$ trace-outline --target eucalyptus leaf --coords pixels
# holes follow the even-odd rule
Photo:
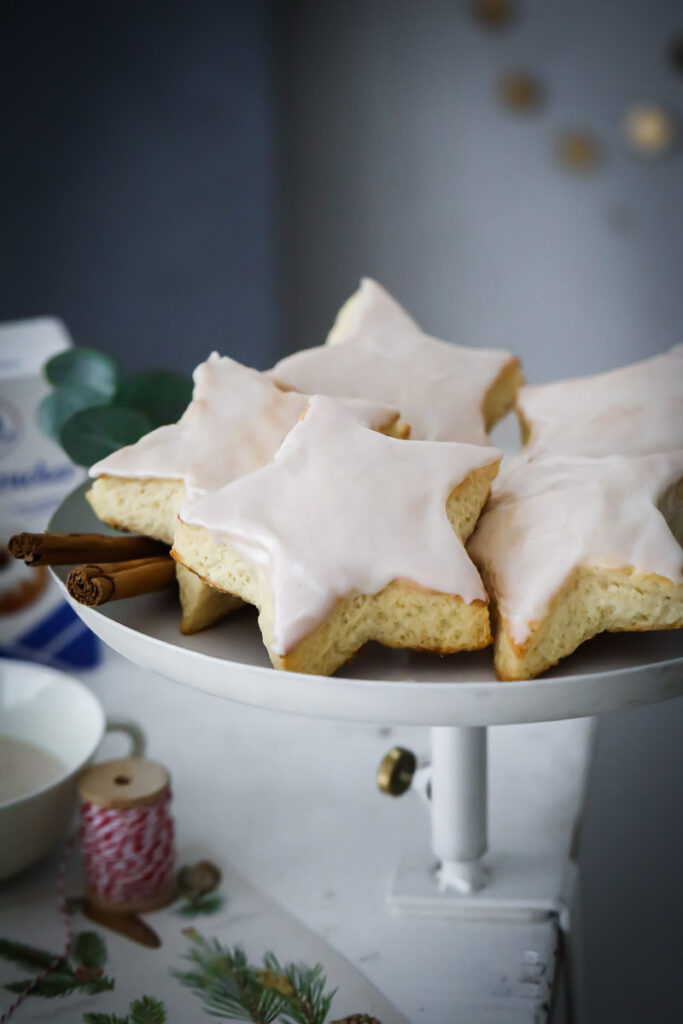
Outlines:
[[[43,432],[59,442],[62,426],[73,414],[82,410],[105,403],[109,400],[102,393],[83,385],[64,385],[57,388],[44,397],[38,409],[38,422]]]
[[[55,386],[67,385],[88,387],[109,398],[113,396],[117,388],[119,380],[119,373],[116,362],[110,357],[91,349],[74,347],[58,354],[50,359],[45,365],[45,374],[48,381]]]
[[[125,377],[120,383],[113,399],[115,404],[135,408],[146,414],[154,428],[160,426],[176,422],[185,410],[192,397],[192,379],[182,374],[160,370],[149,370]]]
[[[133,443],[151,430],[151,424],[147,416],[138,410],[111,405],[102,405],[75,413],[64,423],[60,435],[60,443],[69,457],[78,465],[89,466],[124,446]]]

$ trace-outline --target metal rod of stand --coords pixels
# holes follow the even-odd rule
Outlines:
[[[484,886],[486,879],[485,870],[481,860],[487,848],[487,732],[484,726],[432,727],[431,802],[433,851],[439,862],[438,877],[440,886],[445,889],[451,888],[464,893],[470,893]]]

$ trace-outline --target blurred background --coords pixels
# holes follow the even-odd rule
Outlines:
[[[262,369],[290,350],[322,342],[337,309],[365,273],[385,284],[431,334],[465,344],[504,347],[521,355],[530,382],[599,371],[662,351],[681,340],[683,204],[683,6],[675,0],[566,0],[562,3],[492,0],[389,0],[140,2],[5,0],[0,46],[2,148],[0,322],[44,313],[62,316],[77,344],[103,349],[131,369],[154,365],[189,370],[214,347]],[[584,973],[590,1021],[674,1021],[683,1013],[681,746],[683,710],[678,702],[602,721],[581,849],[585,903]]]

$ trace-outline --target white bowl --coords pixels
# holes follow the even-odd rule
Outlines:
[[[128,723],[107,722],[101,704],[88,689],[74,678],[50,668],[26,662],[0,659],[0,736],[27,742],[56,757],[62,766],[62,771],[41,787],[0,803],[0,879],[6,878],[37,860],[65,837],[72,820],[77,798],[77,778],[81,770],[91,761],[106,731],[125,731],[131,738],[132,754],[143,753],[144,739],[139,729]]]

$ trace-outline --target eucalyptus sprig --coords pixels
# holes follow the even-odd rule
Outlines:
[[[125,445],[133,443],[156,427],[177,421],[190,401],[192,394],[192,380],[185,375],[163,370],[151,370],[123,376],[117,364],[111,357],[92,349],[75,347],[58,354],[45,363],[44,373],[53,390],[43,399],[38,411],[38,420],[43,431],[56,440],[75,463],[88,466]]]
[[[207,1011],[213,1016],[229,1020],[250,1021],[256,1024],[271,1024],[276,1021],[286,1024],[324,1024],[336,991],[326,992],[327,982],[321,966],[317,964],[312,968],[302,964],[291,964],[282,966],[273,953],[267,953],[261,966],[251,965],[242,947],[225,948],[216,940],[207,940],[193,927],[183,931],[192,944],[188,957],[194,968],[186,972],[174,972],[175,978],[199,995]]]

